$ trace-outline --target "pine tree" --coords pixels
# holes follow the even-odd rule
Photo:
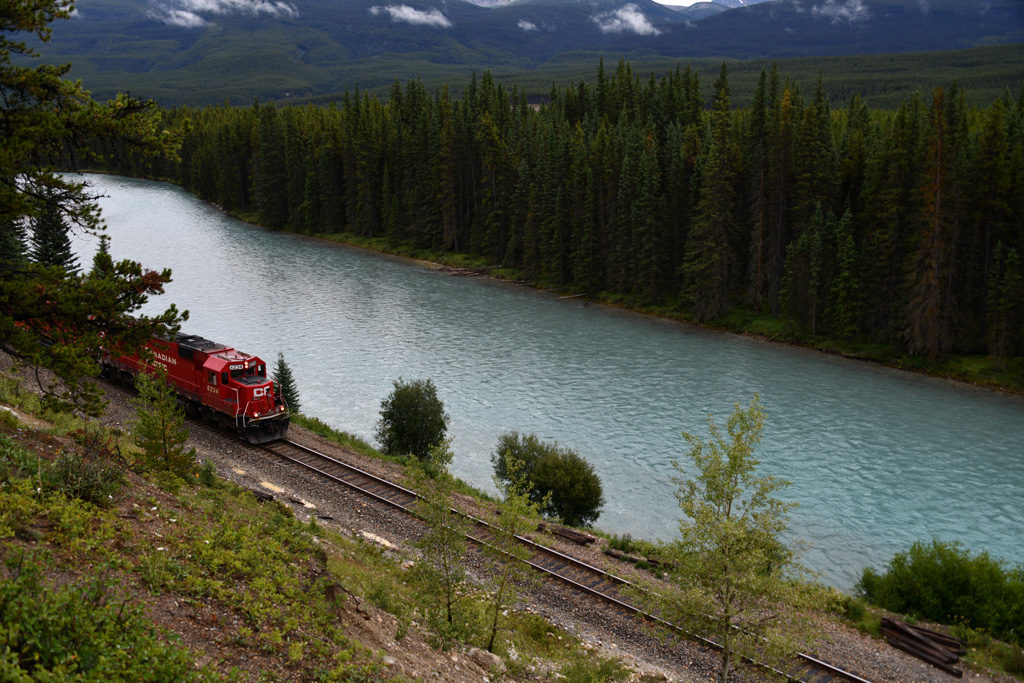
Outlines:
[[[194,448],[186,448],[189,432],[185,424],[184,410],[178,402],[173,389],[166,379],[166,371],[158,365],[154,373],[140,372],[135,379],[138,398],[132,400],[137,413],[132,430],[134,443],[140,448],[148,464],[153,467],[170,471],[183,477],[190,475],[195,468],[196,454]]]
[[[831,223],[819,204],[808,228],[788,247],[780,298],[785,313],[796,320],[802,328],[808,330],[812,337],[816,335],[819,318],[826,299],[829,281],[826,269],[826,245],[831,227]]]
[[[289,212],[287,188],[290,174],[286,164],[283,126],[275,106],[269,105],[257,106],[256,145],[252,172],[254,201],[261,222],[271,228],[280,228],[285,226],[289,217]]]
[[[907,322],[903,335],[911,352],[927,354],[932,361],[953,348],[957,313],[956,289],[958,265],[955,258],[959,235],[960,217],[964,202],[963,187],[966,123],[962,94],[954,86],[948,94],[941,88],[935,89],[930,119],[928,162],[925,185],[925,208],[916,238],[917,244],[907,277]]]
[[[7,217],[0,217],[0,272],[8,273],[21,267],[26,257],[26,250],[24,228],[20,220]]]
[[[833,332],[841,337],[849,338],[858,334],[862,308],[860,290],[861,280],[860,255],[856,247],[852,230],[852,217],[848,209],[840,220],[835,230],[837,263],[835,276],[831,284],[829,312]]]
[[[43,266],[59,267],[69,274],[78,272],[78,261],[72,250],[67,226],[62,215],[61,208],[52,196],[46,203],[43,212],[31,220],[32,232],[30,242],[32,259]]]
[[[10,1],[2,6],[3,28],[0,34],[0,116],[3,125],[3,141],[0,150],[0,229],[7,235],[52,214],[86,235],[101,232],[99,207],[86,184],[53,172],[53,165],[73,160],[82,153],[130,138],[139,154],[171,153],[174,140],[165,130],[156,107],[122,95],[104,104],[93,102],[79,84],[64,79],[71,66],[29,65],[38,54],[22,37],[36,44],[49,40],[51,21],[70,18],[71,5],[57,0],[37,0],[31,3]],[[132,354],[152,336],[171,333],[182,317],[173,306],[158,316],[138,316],[138,309],[170,279],[170,272],[144,271],[137,263],[122,261],[105,277],[89,277],[25,262],[16,277],[0,277],[0,350],[20,363],[51,373],[34,373],[46,403],[53,408],[77,408],[95,416],[103,406],[102,392],[91,380],[100,370],[96,359],[108,348]],[[16,240],[7,239],[2,248],[9,251]]]
[[[766,244],[766,235],[769,209],[767,192],[769,171],[768,162],[768,109],[767,72],[762,69],[757,89],[751,107],[749,129],[746,142],[748,203],[752,227],[748,270],[751,284],[751,296],[755,311],[760,312],[764,309],[767,297]]]
[[[655,136],[649,132],[644,140],[637,168],[638,175],[634,200],[631,204],[633,232],[632,265],[632,289],[644,302],[655,302],[661,293],[664,252],[663,218],[661,178]]]
[[[1004,255],[1002,242],[996,248],[988,310],[989,331],[988,335],[990,352],[997,366],[1004,367],[1006,359],[1020,352],[1024,341],[1024,270],[1016,249],[1012,248]]]
[[[278,394],[284,401],[290,413],[299,413],[301,405],[298,389],[292,373],[284,358],[283,353],[279,351],[273,375],[273,379],[276,385]]]
[[[736,281],[737,259],[734,247],[739,220],[739,203],[740,157],[738,148],[732,138],[730,99],[725,64],[716,83],[716,96],[707,166],[702,186],[695,224],[689,237],[683,269],[685,278],[684,298],[692,308],[696,320],[705,321],[721,316],[726,312]]]

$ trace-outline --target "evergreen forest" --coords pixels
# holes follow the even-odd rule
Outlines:
[[[172,179],[204,199],[272,228],[318,235],[344,233],[439,252],[465,253],[545,287],[674,313],[699,322],[717,324],[737,315],[775,320],[789,339],[805,342],[825,338],[934,361],[947,354],[984,354],[1017,375],[1024,341],[1024,90],[997,98],[985,108],[967,107],[964,90],[954,84],[910,97],[894,110],[871,109],[855,94],[844,108],[833,108],[820,79],[808,94],[774,69],[763,71],[746,108],[733,108],[726,66],[715,77],[713,102],[705,103],[699,74],[688,68],[663,77],[640,77],[624,61],[607,71],[602,61],[594,80],[554,88],[544,106],[531,105],[517,88],[506,88],[486,72],[454,99],[445,88],[430,94],[418,80],[393,86],[387,98],[354,91],[331,105],[181,108],[165,111],[166,125],[182,133],[180,159],[145,160],[115,149],[113,171]]]

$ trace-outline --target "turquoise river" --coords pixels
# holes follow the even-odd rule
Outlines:
[[[793,481],[784,496],[800,504],[791,517],[791,536],[809,543],[803,560],[828,583],[849,591],[865,566],[882,567],[891,555],[920,539],[960,540],[965,546],[1016,563],[1024,561],[1024,399],[868,364],[642,316],[487,279],[454,277],[410,262],[248,225],[229,217],[171,185],[106,176],[86,176],[101,199],[115,257],[173,269],[174,281],[149,310],[174,302],[192,314],[184,329],[272,360],[283,350],[300,389],[304,412],[371,441],[380,406],[396,379],[432,378],[451,417],[455,473],[475,485],[492,490],[490,455],[500,432],[514,429],[559,442],[590,460],[603,481],[606,503],[597,525],[608,531],[669,540],[677,533],[679,515],[670,461],[686,453],[681,430],[705,434],[708,414],[723,422],[734,405],[760,393],[766,419],[760,470]],[[97,245],[93,238],[76,243],[85,264]]]

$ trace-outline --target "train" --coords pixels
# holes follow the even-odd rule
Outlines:
[[[174,389],[188,416],[204,419],[234,430],[251,443],[264,443],[285,437],[289,422],[289,408],[271,378],[267,378],[266,363],[260,358],[196,335],[178,334],[171,339],[153,338],[146,343],[147,352],[140,355],[106,356],[101,363],[106,375],[130,380],[148,367],[162,366],[165,370],[167,381]]]

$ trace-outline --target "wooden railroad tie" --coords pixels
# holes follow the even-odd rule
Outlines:
[[[881,621],[881,632],[889,644],[910,654],[958,678],[963,676],[962,670],[953,666],[966,651],[964,642],[956,638],[927,629],[915,626],[884,616]]]
[[[548,523],[542,522],[538,525],[537,531],[548,532],[571,541],[580,545],[587,545],[596,541],[596,537],[570,528]]]

